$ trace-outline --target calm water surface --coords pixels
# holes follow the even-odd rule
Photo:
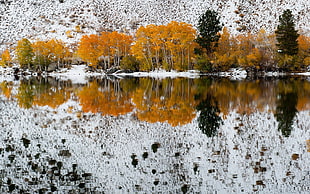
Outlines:
[[[31,193],[188,193],[309,193],[310,187],[310,81],[302,77],[270,78],[251,80],[234,81],[223,78],[201,78],[197,79],[179,78],[174,79],[134,78],[119,79],[111,77],[104,79],[90,78],[87,83],[74,83],[53,78],[3,79],[0,84],[0,193]]]

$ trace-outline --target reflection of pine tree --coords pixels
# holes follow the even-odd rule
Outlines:
[[[217,130],[222,123],[223,122],[220,116],[219,117],[220,109],[218,108],[218,104],[216,100],[209,94],[208,94],[205,100],[204,100],[197,106],[197,110],[200,111],[201,111],[199,116],[198,119],[198,125],[202,132],[208,136],[209,137],[215,136],[217,131]]]
[[[283,135],[287,137],[291,134],[293,122],[293,120],[297,112],[296,106],[298,97],[296,92],[290,92],[288,93],[280,93],[279,96],[277,103],[276,113],[275,115],[277,119],[278,123],[278,130],[282,132]]]

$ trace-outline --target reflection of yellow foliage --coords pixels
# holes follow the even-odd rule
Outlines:
[[[196,105],[193,93],[192,95],[193,89],[186,82],[182,82],[182,79],[177,79],[175,80],[167,80],[162,83],[158,80],[157,81],[151,80],[142,80],[145,81],[141,86],[143,86],[135,92],[133,96],[133,102],[135,103],[137,110],[137,116],[139,120],[147,121],[152,123],[157,122],[167,122],[173,126],[182,125],[189,123],[196,115],[195,109]]]
[[[56,92],[55,92],[51,89],[46,92],[47,93],[43,93],[40,95],[36,95],[34,98],[33,105],[44,106],[48,106],[55,109],[56,108],[60,105],[64,103],[69,99],[70,95],[70,93],[63,90],[56,90]],[[54,89],[56,89],[55,87]]]
[[[77,96],[79,97],[79,101],[81,105],[84,112],[101,113],[104,115],[113,115],[115,116],[128,113],[132,111],[133,107],[131,103],[130,98],[124,94],[118,93],[111,88],[110,91],[101,91],[97,82],[92,82],[90,85],[83,88],[78,92]]]

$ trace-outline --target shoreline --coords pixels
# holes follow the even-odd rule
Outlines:
[[[161,79],[168,78],[176,78],[181,77],[186,78],[190,78],[194,79],[202,76],[206,76],[225,77],[232,79],[240,80],[244,79],[248,77],[270,77],[293,76],[310,76],[310,72],[302,72],[298,73],[286,72],[262,72],[258,75],[250,75],[242,68],[233,68],[228,70],[224,72],[206,73],[200,72],[197,70],[191,70],[179,72],[174,70],[170,71],[161,70],[157,70],[148,72],[126,72],[122,70],[117,71],[112,73],[107,73],[102,70],[94,71],[90,71],[86,65],[72,65],[71,68],[61,68],[56,71],[39,73],[30,71],[28,69],[15,73],[15,69],[19,67],[0,67],[0,76],[18,76],[23,77],[34,76],[53,77],[64,78],[74,80],[79,78],[96,77],[104,77],[113,76],[117,78],[132,77],[148,77]]]

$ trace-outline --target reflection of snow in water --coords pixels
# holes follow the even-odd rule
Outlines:
[[[33,157],[32,161],[47,165],[47,157],[63,162],[63,172],[69,172],[73,164],[78,164],[77,168],[82,172],[92,173],[94,180],[86,186],[97,190],[102,190],[108,193],[141,191],[146,193],[157,192],[179,192],[187,190],[191,192],[209,191],[222,193],[243,191],[248,193],[256,190],[266,192],[302,193],[309,190],[310,155],[306,148],[306,141],[310,136],[309,111],[297,113],[292,132],[289,137],[284,137],[277,129],[277,121],[271,113],[253,113],[246,117],[231,111],[218,131],[218,136],[210,138],[200,132],[197,126],[197,119],[184,126],[171,127],[168,123],[159,123],[151,124],[137,121],[130,115],[115,117],[87,114],[77,114],[81,108],[72,102],[62,105],[55,111],[45,107],[38,107],[26,110],[18,108],[16,102],[9,102],[1,98],[0,108],[1,112],[0,121],[2,157],[0,165],[2,173],[1,180],[5,182],[9,178],[21,188],[28,189],[33,192],[36,187],[31,187],[24,177],[36,177],[40,178],[40,174],[29,169],[27,155],[42,154],[38,160]],[[28,169],[30,173],[26,175],[18,171],[12,171],[16,167]],[[30,140],[29,148],[25,148],[21,141],[22,137]],[[7,146],[6,142],[10,142],[14,147],[15,151],[3,151]],[[41,185],[49,185],[48,176],[41,180]],[[16,156],[11,164],[7,159],[13,152]],[[76,106],[68,114],[66,106]],[[14,168],[6,166],[10,163]],[[62,189],[70,188],[63,185]]]

